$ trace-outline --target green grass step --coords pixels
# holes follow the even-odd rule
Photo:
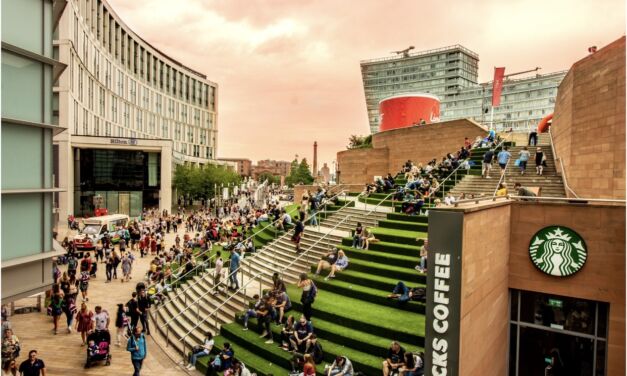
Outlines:
[[[389,338],[371,334],[367,332],[339,325],[331,321],[323,320],[319,318],[313,317],[312,322],[316,336],[324,341],[329,341],[337,344],[339,343],[347,347],[366,353],[383,358],[387,355],[387,350],[393,338]],[[405,343],[399,341],[404,348],[410,351],[423,351],[423,348],[414,344]],[[257,322],[255,318],[250,318],[248,327],[252,330],[257,330]],[[302,313],[296,310],[290,310],[285,316],[293,315],[297,321]],[[239,315],[236,319],[238,323],[243,324],[243,318]],[[327,350],[323,345],[323,351]]]
[[[392,288],[388,289],[378,289],[342,280],[339,277],[325,281],[322,275],[317,277],[311,277],[316,281],[316,285],[321,289],[344,296],[349,296],[357,299],[362,302],[367,302],[378,305],[382,307],[397,308],[397,309],[418,314],[425,314],[425,308],[423,304],[416,302],[410,302],[401,307],[393,300],[387,299],[387,295],[392,292]]]
[[[370,229],[374,236],[381,241],[387,242],[404,244],[411,245],[421,245],[415,240],[418,238],[424,239],[428,237],[426,232],[410,231],[385,228],[375,227]]]
[[[418,346],[424,346],[424,316],[411,311],[398,309],[396,304],[392,312],[389,307],[360,300],[352,297],[342,295],[319,288],[317,297],[312,306],[314,322],[318,318],[349,328],[359,328],[363,331],[386,338],[390,338],[407,343],[414,343]],[[301,292],[296,286],[288,285],[288,290],[294,309],[302,312],[302,305],[300,301]],[[387,319],[382,320],[383,316]]]
[[[415,241],[411,244],[404,244],[392,242],[387,242],[381,239],[380,241],[369,245],[369,251],[375,251],[384,252],[394,254],[412,256],[418,257],[419,255],[420,248],[425,241],[422,239],[416,243]],[[352,237],[342,238],[342,245],[348,247],[352,246],[353,239]]]
[[[429,226],[425,223],[413,222],[409,221],[387,220],[379,220],[377,226],[381,228],[386,228],[404,230],[412,231],[427,232]]]
[[[397,273],[386,276],[374,275],[366,271],[354,270],[349,264],[349,268],[341,272],[337,272],[334,280],[347,282],[356,285],[364,286],[384,292],[391,293],[398,281],[402,281],[407,285],[412,287],[415,285],[421,285],[422,288],[426,281],[426,275],[420,273],[413,269],[406,269],[414,271],[411,273]],[[324,276],[328,275],[329,271],[323,270],[320,274]],[[317,267],[313,266],[311,268],[311,272],[314,273]]]
[[[390,252],[374,251],[371,245],[369,250],[363,250],[350,247],[352,246],[339,245],[338,248],[344,250],[345,253],[351,261],[356,260],[362,260],[400,267],[404,268],[417,262],[418,253],[409,255],[402,254],[398,254]]]
[[[256,319],[249,320],[249,331],[243,331],[241,326],[235,324],[230,324],[226,330],[224,335],[240,343],[245,340],[251,348],[257,353],[279,364],[289,367],[292,354],[279,348],[278,341],[280,338],[280,326],[276,326],[271,323],[271,328],[275,342],[272,344],[265,344],[266,338],[259,338]],[[323,350],[323,358],[325,363],[332,363],[337,355],[342,355],[350,359],[353,365],[354,369],[363,372],[368,375],[375,375],[380,372],[380,365],[383,359],[377,355],[365,353],[361,351],[318,337]],[[324,374],[324,364],[317,364],[316,369],[317,373],[321,375]],[[314,323],[314,333],[315,331],[315,321]]]
[[[234,357],[243,362],[247,369],[262,376],[271,375],[285,375],[289,373],[289,368],[283,368],[270,362],[254,353],[249,351],[246,346],[232,346],[235,344],[231,344],[234,351]],[[216,336],[214,339],[214,347],[210,356],[203,357],[199,358],[196,364],[196,369],[203,374],[205,374],[209,363],[219,352],[223,347],[225,342],[229,342],[230,341],[223,336]]]
[[[392,276],[398,277],[399,279],[411,281],[418,283],[421,283],[422,279],[418,277],[418,273],[414,268],[418,261],[417,257],[412,261],[407,262],[404,266],[400,267],[396,265],[391,265],[374,261],[361,259],[349,259],[349,266],[347,270],[358,271],[370,274],[375,277],[381,277],[386,278]],[[370,251],[361,251],[365,253]]]
[[[428,217],[426,216],[421,216],[419,215],[413,216],[401,213],[388,213],[387,215],[387,219],[390,220],[398,221],[411,222],[423,223],[427,224],[428,222]]]

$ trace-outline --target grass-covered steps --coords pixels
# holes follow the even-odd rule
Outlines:
[[[420,245],[420,241],[416,241],[416,239],[423,239],[427,238],[427,232],[402,230],[386,228],[376,227],[368,229],[374,234],[376,239],[385,242],[396,243],[410,245]]]
[[[388,252],[375,251],[371,248],[367,250],[352,248],[351,246],[339,245],[338,248],[343,250],[347,256],[351,261],[356,260],[362,260],[404,268],[417,263],[418,257],[418,250],[414,251],[417,253],[408,255],[404,254],[399,254],[388,251]]]
[[[424,243],[424,239],[420,239],[417,241],[414,239],[413,243],[407,244],[402,244],[391,242],[381,241],[369,244],[369,251],[375,251],[394,254],[402,255],[406,255],[410,256],[413,255],[417,257],[419,255],[420,247]],[[353,242],[353,237],[347,237],[342,239],[341,245],[344,247],[348,247],[350,248]]]
[[[378,222],[378,227],[383,228],[387,228],[405,230],[412,231],[427,232],[428,224],[426,223],[406,221],[404,220],[401,221],[397,220],[391,220],[383,220]]]
[[[317,318],[335,323],[344,327],[356,329],[391,340],[396,340],[408,343],[413,343],[420,347],[424,347],[424,315],[418,314],[414,312],[368,302],[348,296],[342,295],[320,288],[316,300],[312,306],[314,327]],[[302,308],[300,301],[300,290],[290,285],[288,290],[294,309],[300,312]]]

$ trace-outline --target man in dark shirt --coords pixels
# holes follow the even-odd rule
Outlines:
[[[32,349],[29,353],[29,358],[21,363],[19,369],[21,376],[46,376],[46,370],[44,362],[40,359],[37,358],[37,351]]]
[[[488,150],[484,155],[483,159],[482,168],[482,177],[486,178],[490,178],[489,174],[494,156],[494,151],[492,150]]]
[[[383,376],[387,376],[394,370],[398,369],[404,365],[404,359],[405,351],[398,342],[394,341],[391,346],[389,350],[386,358],[383,362]]]
[[[141,313],[139,310],[137,298],[137,293],[133,291],[132,296],[132,297],[126,304],[128,311],[127,315],[130,317],[131,324],[132,328],[136,327],[139,320],[139,317]]]
[[[299,353],[304,353],[306,346],[307,342],[313,334],[313,330],[311,325],[306,320],[305,316],[301,316],[300,320],[294,326],[294,334],[290,340],[292,347],[296,349]]]
[[[140,313],[139,317],[142,325],[142,331],[149,335],[150,333],[148,323],[148,310],[150,307],[150,301],[147,295],[145,290],[142,290],[137,300],[138,306]]]

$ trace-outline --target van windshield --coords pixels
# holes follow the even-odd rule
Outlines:
[[[101,226],[100,225],[92,224],[88,224],[83,228],[82,232],[88,235],[95,235],[99,234]]]

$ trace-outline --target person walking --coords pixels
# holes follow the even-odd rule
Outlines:
[[[520,175],[524,175],[527,165],[527,163],[530,157],[530,152],[529,152],[527,147],[526,146],[519,152],[518,161],[519,159],[519,163]]]
[[[136,328],[141,313],[139,309],[137,296],[137,292],[133,292],[132,295],[131,299],[126,303],[128,317],[130,318],[131,328]]]
[[[491,169],[493,160],[494,158],[494,150],[490,149],[484,155],[482,163],[482,177],[485,178],[490,178],[489,173]]]
[[[112,277],[113,279],[117,279],[117,269],[120,263],[120,257],[118,252],[117,252],[114,248],[111,254],[112,258]]]
[[[235,290],[239,290],[239,283],[237,278],[237,274],[240,266],[241,257],[235,248],[231,248],[230,252],[231,252],[230,262],[229,267],[229,288]]]
[[[61,316],[63,312],[64,300],[64,295],[59,286],[60,285],[54,284],[52,291],[52,295],[49,307],[48,308],[49,313],[53,318],[53,326],[54,324],[53,333],[56,335],[58,332],[58,324]]]
[[[86,303],[82,303],[80,311],[77,312],[76,316],[76,320],[77,324],[76,327],[76,331],[81,333],[82,342],[81,346],[84,346],[86,343],[87,333],[93,329],[93,316],[94,316],[93,312],[89,311],[87,307]]]
[[[150,300],[147,295],[145,288],[144,290],[141,290],[137,300],[138,306],[140,312],[139,316],[142,326],[142,332],[146,332],[146,335],[150,335],[148,320],[148,311],[151,305]]]
[[[536,172],[536,174],[542,176],[544,168],[546,167],[546,157],[543,152],[541,147],[537,147],[534,158],[535,158]]]
[[[24,361],[20,364],[19,371],[21,376],[46,376],[46,369],[43,360],[37,358],[37,350],[30,350],[28,359]]]
[[[75,303],[75,298],[68,294],[65,297],[64,302],[63,311],[66,316],[67,330],[68,334],[72,332],[72,325],[74,321],[74,317],[76,316],[77,310]]]
[[[304,231],[304,226],[302,221],[298,220],[295,225],[293,237],[292,235],[291,239],[293,243],[294,241],[295,245],[295,250],[298,254],[301,250],[300,249],[300,243],[302,235]]]
[[[116,344],[118,347],[122,344],[120,339],[127,339],[125,332],[128,325],[128,318],[125,312],[124,306],[122,303],[118,303],[118,309],[116,315],[116,319],[115,323],[116,329],[116,340],[117,340]]]
[[[537,144],[537,132],[534,128],[529,134],[528,146],[536,146]]]
[[[105,264],[106,263],[105,267],[106,273],[106,279],[105,283],[107,283],[111,282],[112,278],[113,270],[113,262],[114,262],[112,254],[108,254],[110,255],[106,258]]]
[[[121,261],[123,277],[121,280],[122,284],[124,282],[129,282],[130,278],[132,263],[131,255],[130,252],[128,252],[123,253]]]
[[[308,276],[306,273],[301,273],[299,277],[299,281],[297,286],[302,289],[301,302],[303,306],[303,313],[306,319],[310,321],[313,313],[312,306],[313,303],[317,294],[317,289],[314,283]]]
[[[511,153],[508,151],[508,147],[505,147],[498,153],[497,158],[498,162],[501,169],[501,173],[504,174],[508,162],[511,157]]]
[[[134,371],[133,376],[140,376],[140,372],[145,358],[147,354],[146,338],[139,328],[134,328],[133,336],[128,340],[127,345],[127,349],[131,354],[131,360],[133,365]]]

